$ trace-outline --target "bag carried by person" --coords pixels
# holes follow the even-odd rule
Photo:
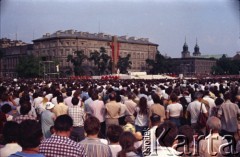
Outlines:
[[[204,128],[206,125],[207,120],[207,116],[202,112],[202,102],[201,104],[200,113],[199,114],[197,122],[197,126],[200,128]]]

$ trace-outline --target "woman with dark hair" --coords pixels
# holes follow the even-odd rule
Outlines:
[[[134,116],[136,117],[135,122],[136,131],[138,131],[142,133],[143,136],[144,134],[144,133],[148,127],[148,123],[149,111],[147,103],[147,99],[145,97],[141,97],[139,103],[140,104],[136,107],[135,112]]]
[[[180,97],[179,100],[180,104],[182,104],[183,108],[183,115],[184,116],[180,117],[180,121],[181,125],[190,125],[191,123],[189,118],[187,118],[187,109],[188,103],[187,99],[183,96],[184,97]]]
[[[182,117],[183,112],[183,108],[181,104],[179,103],[178,102],[178,96],[174,93],[173,92],[170,96],[171,104],[168,105],[166,111],[166,115],[167,119],[168,119],[173,122],[179,127],[180,125],[180,117]]]
[[[118,153],[117,157],[141,157],[138,154],[138,153],[134,146],[134,143],[136,140],[135,136],[130,132],[125,132],[120,136],[119,141],[120,146],[121,144],[122,150]]]

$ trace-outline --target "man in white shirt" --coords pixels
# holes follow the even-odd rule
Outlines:
[[[122,148],[119,143],[119,140],[120,136],[123,132],[123,130],[121,126],[117,125],[109,125],[109,127],[107,129],[107,137],[110,142],[109,146],[111,150],[112,154],[112,157],[117,157],[118,152],[122,150]]]
[[[210,92],[208,91],[204,91],[204,95],[203,100],[207,101],[209,106],[208,112],[210,116],[211,115],[211,111],[213,107],[217,107],[216,106],[214,101],[215,100],[210,97]]]
[[[72,91],[68,90],[66,94],[67,94],[67,96],[64,100],[64,104],[69,107],[74,105],[72,104],[71,100],[72,102]]]
[[[190,115],[191,119],[191,126],[195,129],[197,129],[198,125],[197,127],[197,121],[200,111],[202,105],[202,112],[207,116],[208,116],[206,107],[205,107],[204,103],[201,102],[202,100],[203,95],[202,92],[198,92],[196,93],[195,94],[195,100],[188,105],[187,110],[188,118]]]
[[[34,100],[33,101],[33,107],[36,108],[40,105],[38,104],[41,104],[43,100],[43,97],[39,95],[42,95],[38,93],[34,93],[33,96]]]

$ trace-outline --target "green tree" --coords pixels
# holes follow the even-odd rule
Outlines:
[[[216,66],[213,66],[212,68],[212,72],[213,74],[222,75],[229,75],[227,74],[234,75],[239,74],[240,68],[240,61],[238,60],[233,60],[229,58],[228,58],[224,55],[216,62]]]
[[[38,77],[39,75],[39,60],[40,62],[39,58],[38,58],[33,55],[29,55],[19,58],[19,62],[17,66],[16,71],[19,77],[28,78]]]
[[[149,73],[152,74],[158,74],[167,73],[171,73],[176,70],[175,69],[177,65],[177,63],[170,58],[165,58],[158,50],[155,56],[155,60],[151,59],[146,59],[146,62],[149,67]]]
[[[125,57],[123,57],[119,56],[118,63],[117,62],[117,67],[120,71],[120,73],[124,74],[128,73],[128,68],[131,69],[132,62],[130,60],[131,55],[129,54]]]
[[[111,58],[107,53],[105,48],[103,47],[101,47],[99,51],[95,51],[90,53],[90,55],[89,60],[94,62],[94,64],[97,68],[96,73],[98,73],[100,75],[105,74],[107,69],[108,70],[109,70],[112,63]]]
[[[87,56],[85,55],[83,50],[79,50],[81,51],[76,51],[73,53],[77,56],[69,55],[67,57],[67,62],[69,62],[69,61],[73,64],[74,68],[74,72],[76,76],[84,75],[84,70],[82,66],[83,62],[87,59]]]
[[[147,59],[146,62],[149,67],[150,67],[150,73],[153,74],[164,73],[166,70],[166,60],[164,56],[158,51],[157,52],[155,56],[155,60],[151,59]]]

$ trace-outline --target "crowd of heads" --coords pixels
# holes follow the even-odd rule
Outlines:
[[[157,144],[166,147],[171,147],[182,139],[176,140],[177,135],[182,135],[186,137],[189,143],[193,143],[195,135],[202,134],[206,135],[211,132],[216,133],[220,133],[222,129],[222,122],[218,111],[222,104],[228,100],[240,107],[240,94],[239,81],[222,79],[216,80],[83,80],[74,80],[64,79],[52,80],[30,79],[28,80],[0,81],[0,108],[1,106],[0,124],[1,144],[5,144],[15,142],[19,144],[24,151],[30,148],[37,148],[45,138],[42,129],[41,113],[47,110],[54,113],[54,109],[57,105],[53,101],[54,97],[57,104],[65,104],[66,97],[71,97],[71,102],[72,106],[80,106],[84,110],[83,125],[85,133],[85,137],[97,136],[100,138],[108,140],[108,145],[117,143],[121,146],[121,150],[116,154],[121,157],[131,152],[141,156],[143,151],[142,146],[146,131],[156,126],[154,134]],[[93,114],[93,109],[88,110],[86,105],[89,98],[93,101],[100,100],[105,105],[112,101],[126,106],[124,111],[119,112],[117,118],[124,118],[123,122],[106,124]],[[194,127],[191,117],[189,111],[189,104],[197,100],[206,106],[207,113],[208,118],[205,129]],[[66,113],[53,118],[54,123],[51,127],[51,134],[55,134],[63,132],[69,132],[69,137],[71,132],[74,127],[74,119]],[[172,110],[166,106],[177,103],[181,104],[182,108],[181,113],[175,117],[171,115]],[[34,100],[40,97],[43,99],[41,109],[34,105]],[[124,103],[130,100],[137,104],[133,108],[135,112],[131,114],[131,107]],[[159,110],[152,106],[157,104],[163,107],[164,116],[159,114]],[[206,96],[214,100],[215,107],[212,107],[207,100],[202,99]],[[37,113],[33,120],[28,117],[32,111]],[[105,119],[110,118],[106,116],[108,111],[100,112]],[[160,135],[166,130],[168,131],[166,135],[162,137]],[[143,142],[139,146],[135,146],[139,141]],[[167,117],[164,113],[169,112]],[[19,116],[26,117],[19,119]],[[177,118],[179,123],[175,122]]]

